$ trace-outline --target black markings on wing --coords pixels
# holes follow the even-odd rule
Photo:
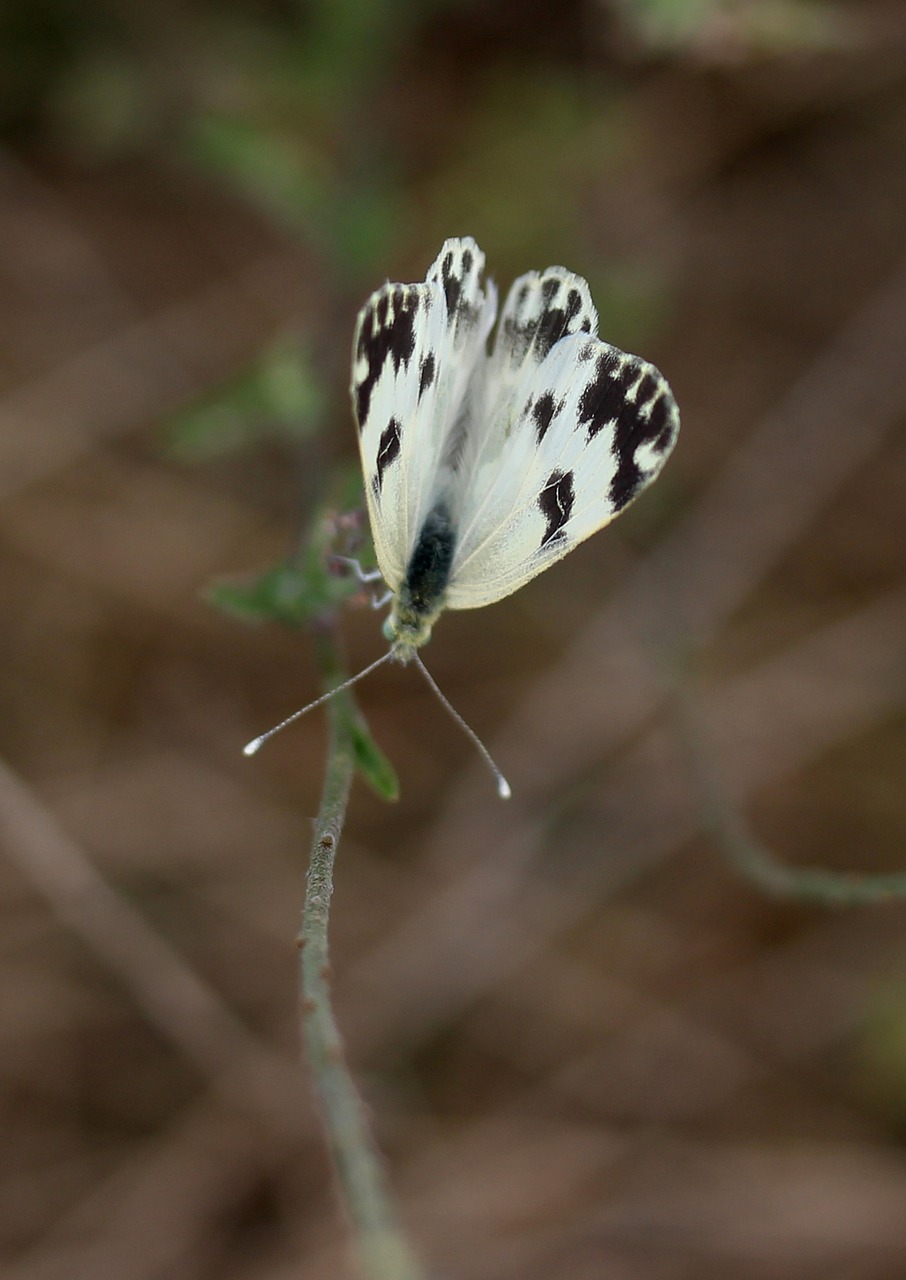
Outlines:
[[[430,388],[434,381],[436,373],[436,360],[433,353],[430,353],[422,359],[420,366],[419,385],[418,399],[420,401],[426,390]]]
[[[585,387],[578,404],[578,425],[585,428],[589,443],[603,430],[612,435],[612,452],[616,467],[610,486],[609,497],[615,514],[632,500],[657,468],[653,459],[664,457],[673,445],[678,429],[678,413],[667,384],[652,366],[610,347],[601,353],[598,346],[599,353],[594,374]]]
[[[437,282],[442,289],[447,311],[447,327],[458,343],[477,322],[484,299],[480,289],[480,277],[483,266],[483,254],[473,251],[471,240],[451,240],[446,243],[440,257],[428,273],[427,282]]]
[[[643,476],[631,452],[627,451],[619,455],[618,467],[610,486],[609,497],[615,513],[620,511],[631,502],[642,486]]]
[[[585,281],[562,268],[553,267],[540,274],[534,273],[516,282],[506,302],[498,342],[498,350],[509,364],[517,366],[528,360],[539,365],[558,341],[569,333],[592,333],[596,332],[597,318]]]
[[[554,470],[538,498],[538,505],[547,523],[540,545],[543,548],[556,539],[561,539],[565,536],[563,530],[571,515],[575,500],[573,472]]]
[[[542,292],[545,305],[534,332],[534,347],[539,360],[544,358],[556,342],[566,334],[574,331],[573,324],[581,314],[581,297],[575,286],[562,291],[560,281],[548,277],[543,281]],[[560,295],[565,291],[565,297]]]
[[[395,375],[411,360],[415,348],[417,319],[423,299],[419,287],[389,284],[369,299],[361,315],[357,340],[354,366],[357,370],[353,390],[353,403],[359,430],[363,430],[367,421],[374,389],[388,361],[392,362]],[[368,366],[363,373],[357,372],[363,365]]]
[[[376,461],[376,473],[374,483],[375,494],[380,494],[386,469],[394,463],[399,457],[401,445],[401,423],[395,418],[391,418],[380,439]]]
[[[541,444],[550,426],[553,419],[562,409],[564,403],[563,399],[557,401],[551,392],[547,391],[540,395],[530,409],[535,426],[537,444]]]
[[[457,256],[451,248],[444,255],[444,259],[440,266],[440,278],[444,286],[444,296],[447,300],[447,312],[452,322],[459,309],[459,300],[462,296],[462,278],[471,270],[472,262],[472,256],[470,252],[463,253],[461,263],[457,262]]]
[[[663,457],[669,452],[675,441],[678,428],[677,420],[678,414],[670,392],[663,385],[652,401],[649,412],[648,429],[651,446],[655,453]]]
[[[599,357],[595,373],[586,386],[579,402],[578,424],[586,427],[589,442],[603,429],[619,424],[623,414],[628,425],[635,419],[635,406],[627,398],[630,390],[638,376],[637,370],[617,349],[610,349]]]
[[[462,290],[462,283],[460,275],[455,271],[455,253],[451,250],[444,255],[441,270],[441,274],[444,292],[447,305],[448,314],[453,317],[457,311]]]

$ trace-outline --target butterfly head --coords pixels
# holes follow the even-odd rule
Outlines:
[[[413,657],[417,650],[427,643],[430,638],[433,626],[441,610],[437,609],[427,612],[420,608],[412,602],[404,588],[403,592],[395,599],[391,612],[384,621],[383,630],[385,638],[389,641],[394,658],[405,666]]]

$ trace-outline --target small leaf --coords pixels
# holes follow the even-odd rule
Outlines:
[[[400,793],[399,781],[394,767],[375,741],[364,717],[352,703],[346,703],[349,708],[348,725],[357,768],[375,793],[381,798],[388,801],[397,801]]]
[[[331,574],[324,568],[297,567],[289,564],[281,564],[257,577],[224,579],[210,585],[204,592],[204,598],[216,607],[244,621],[258,623],[276,621],[299,630],[320,614],[339,607],[359,589],[356,580]]]

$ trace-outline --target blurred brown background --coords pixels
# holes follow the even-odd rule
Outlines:
[[[899,0],[832,5],[821,0],[635,0],[577,4],[429,1],[130,6],[123,0],[10,0],[0,12],[0,699],[2,1242],[5,1276],[21,1280],[318,1280],[352,1274],[307,1077],[297,1062],[295,935],[326,746],[317,712],[247,762],[241,743],[319,691],[305,635],[245,626],[205,605],[199,593],[216,575],[264,569],[288,553],[337,466],[353,460],[347,360],[356,308],[383,279],[419,280],[446,235],[475,234],[497,281],[558,261],[589,277],[605,337],[656,361],[672,381],[685,426],[661,481],[613,528],[497,608],[443,618],[426,658],[444,691],[487,741],[516,791],[504,806],[471,749],[412,671],[385,668],[361,686],[358,699],[402,779],[395,807],[357,786],[338,865],[332,938],[337,1008],[409,1228],[436,1275],[487,1280],[561,1277],[903,1280],[906,1266],[906,907],[829,910],[769,900],[736,874],[701,834],[701,810],[664,689],[680,669],[722,788],[785,862],[864,872],[906,870],[906,16]],[[383,650],[375,616],[350,610],[344,622],[352,671]]]

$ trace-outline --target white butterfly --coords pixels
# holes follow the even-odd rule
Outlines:
[[[511,789],[479,739],[450,705],[417,655],[443,610],[481,607],[509,595],[610,521],[659,473],[675,443],[680,417],[668,384],[654,366],[597,338],[598,318],[585,280],[558,266],[523,275],[511,286],[491,351],[486,347],[497,313],[497,293],[492,281],[482,285],[485,256],[471,237],[447,240],[422,284],[387,284],[371,296],[359,314],[353,348],[352,394],[372,533],[379,569],[394,603],[383,627],[391,650],[339,687],[352,685],[387,660],[415,661],[441,701],[467,732],[496,776],[501,797]],[[270,736],[337,693],[333,689],[245,746],[252,755]]]
[[[422,284],[388,284],[371,295],[358,317],[353,350],[352,397],[377,564],[394,600],[384,627],[394,658],[407,663],[427,640],[442,610],[481,607],[509,595],[606,524],[629,504],[659,473],[678,438],[679,412],[667,382],[654,366],[597,338],[598,318],[585,280],[558,266],[518,277],[508,293],[491,350],[486,349],[498,308],[494,282],[481,285],[485,256],[471,236],[446,241]]]

